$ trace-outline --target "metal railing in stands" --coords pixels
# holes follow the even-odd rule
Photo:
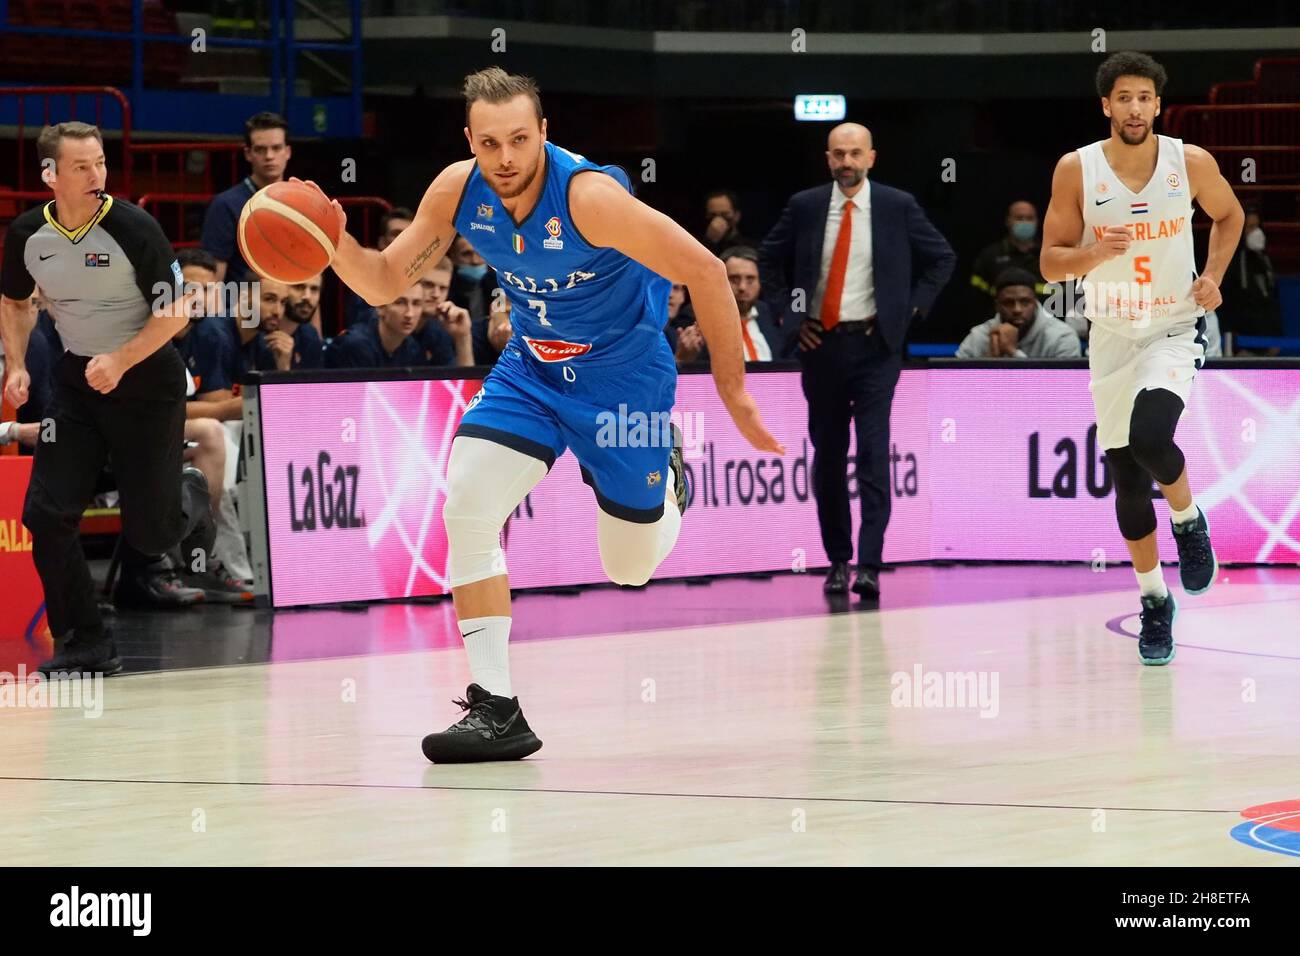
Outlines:
[[[111,139],[114,133],[120,138],[123,153],[120,171],[112,170],[123,194],[130,195],[132,182],[131,105],[121,90],[109,86],[66,85],[62,86],[0,86],[0,123],[16,126],[16,176],[13,188],[0,191],[0,195],[29,199],[44,199],[49,193],[40,182],[33,142],[42,128],[55,122],[78,120],[95,124]],[[105,108],[110,103],[118,109],[118,126],[108,125]],[[41,100],[39,109],[29,110],[29,102],[32,98]],[[67,97],[67,103],[55,108],[54,99]]]

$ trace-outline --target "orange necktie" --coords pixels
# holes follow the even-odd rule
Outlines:
[[[742,335],[745,353],[747,361],[758,361],[756,349],[747,327],[748,321],[748,316],[742,315],[740,318]]]
[[[840,320],[840,308],[851,242],[851,225],[853,202],[845,201],[843,216],[836,241],[821,308],[821,322],[826,331],[834,328]]]

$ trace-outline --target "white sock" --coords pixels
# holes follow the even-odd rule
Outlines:
[[[1139,584],[1141,595],[1161,598],[1166,597],[1168,593],[1163,577],[1161,565],[1158,563],[1152,570],[1145,572],[1134,571]]]
[[[490,616],[462,620],[458,622],[468,656],[473,681],[492,694],[508,698],[513,697],[509,671],[508,646],[511,618],[507,616]]]
[[[1193,499],[1186,510],[1178,511],[1170,507],[1170,515],[1174,524],[1181,525],[1192,521],[1197,518],[1199,510]]]

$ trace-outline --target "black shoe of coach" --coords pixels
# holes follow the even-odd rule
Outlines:
[[[871,600],[879,598],[880,593],[878,573],[874,568],[859,568],[852,585],[852,590],[865,599]]]
[[[88,639],[75,632],[51,658],[40,665],[37,670],[46,677],[62,674],[101,674],[111,676],[121,671],[123,666],[111,630],[106,628],[102,633]]]
[[[120,608],[166,608],[190,606],[202,602],[205,594],[201,589],[186,586],[180,577],[176,562],[169,556],[165,555],[158,560],[138,568],[129,568],[124,565],[114,593],[114,604]]]
[[[849,566],[847,562],[832,562],[824,583],[823,589],[825,594],[847,594],[849,581]]]

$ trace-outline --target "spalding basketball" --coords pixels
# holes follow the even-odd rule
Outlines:
[[[289,284],[302,282],[324,270],[332,261],[339,239],[338,216],[331,204],[320,192],[302,183],[284,181],[271,184],[258,191],[245,204],[239,220],[237,233],[239,249],[246,263],[258,275]]]

